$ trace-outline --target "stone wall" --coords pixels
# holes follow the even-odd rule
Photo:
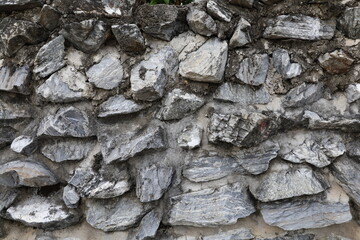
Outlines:
[[[199,0],[186,6],[160,5],[151,6],[134,0],[0,0],[0,116],[1,120],[0,135],[0,234],[3,239],[72,240],[78,239],[157,240],[239,240],[247,239],[300,240],[359,240],[360,178],[360,71],[360,3],[356,0]]]

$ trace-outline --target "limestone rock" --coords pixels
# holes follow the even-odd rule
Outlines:
[[[3,126],[5,127],[0,127],[0,149],[3,148],[8,145],[12,143],[12,142],[16,137],[16,135],[17,131],[13,128],[9,126]]]
[[[237,75],[236,73],[236,78],[243,82],[243,83],[255,86],[259,86],[265,83],[266,78],[269,66],[269,59],[268,55],[264,54],[256,54],[249,58],[245,58],[240,64],[240,66]]]
[[[158,213],[154,210],[153,210],[144,216],[140,223],[139,229],[138,232],[135,237],[136,240],[144,240],[155,237],[161,221],[161,217],[159,213]]]
[[[137,8],[136,17],[137,22],[140,26],[143,31],[144,32],[152,36],[163,40],[170,41],[174,37],[183,32],[187,30],[186,17],[186,8],[180,7],[173,5],[162,5],[162,4],[151,6],[147,4],[143,4]]]
[[[48,5],[44,5],[40,13],[39,23],[45,28],[50,31],[54,30],[59,24],[59,20],[61,16],[61,13],[60,13],[50,6]]]
[[[38,136],[45,135],[50,136],[73,137],[86,137],[95,136],[96,132],[94,121],[88,114],[74,107],[62,107],[64,108],[59,108],[55,115],[50,115],[46,117],[41,121],[37,134]]]
[[[324,87],[323,83],[312,84],[308,84],[304,83],[290,90],[286,95],[283,101],[283,105],[286,107],[299,107],[310,104],[322,98],[324,91]]]
[[[0,22],[0,47],[5,55],[9,57],[16,53],[18,50],[26,44],[37,44],[47,39],[47,34],[44,29],[40,26],[32,22],[23,20],[17,20],[10,17],[5,17]]]
[[[179,146],[185,149],[194,149],[200,147],[203,133],[203,129],[196,125],[189,125],[182,130],[177,140]]]
[[[320,40],[325,39],[329,40],[334,36],[335,30],[335,22],[331,21],[324,21],[317,18],[312,17],[303,15],[296,15],[298,16],[290,15],[280,15],[275,18],[267,27],[265,30],[264,35],[265,38],[274,39],[284,39],[291,38],[289,39],[312,40]]]
[[[11,189],[3,187],[0,187],[0,211],[2,211],[6,209],[11,206],[17,197],[18,195],[18,191],[15,189]]]
[[[57,37],[41,47],[38,53],[35,58],[35,67],[33,71],[35,73],[39,74],[39,76],[44,78],[57,71],[63,67],[65,66],[64,55],[65,57],[65,48],[64,44],[65,40],[63,36],[59,36]]]
[[[67,40],[72,43],[74,47],[86,53],[92,53],[97,51],[105,41],[109,34],[110,34],[110,30],[108,26],[102,21],[93,19],[88,19],[90,20],[85,20],[81,22],[75,22],[65,25],[64,27],[60,32],[64,37]]]
[[[204,99],[199,97],[194,94],[187,93],[179,89],[174,89],[167,95],[163,102],[163,106],[159,111],[157,115],[159,119],[166,120],[173,120],[180,119],[192,113],[204,105],[205,101]]]
[[[57,184],[58,180],[56,176],[46,167],[38,163],[27,161],[23,161],[17,160],[10,162],[6,163],[0,166],[0,183],[5,186],[14,187],[24,186],[33,187],[39,187],[53,185]]]
[[[141,219],[149,210],[149,206],[143,204],[137,199],[130,196],[125,197],[108,199],[109,200],[99,200],[91,199],[87,201],[88,209],[86,213],[86,221],[93,227],[101,230],[106,232],[124,230],[134,226],[139,223]]]
[[[25,135],[21,135],[16,138],[15,138],[11,144],[10,148],[15,152],[20,153],[24,155],[30,155],[37,149],[38,145],[38,143],[36,137],[32,136]]]
[[[3,0],[1,1],[0,2],[0,12],[22,11],[25,10],[37,7],[41,7],[43,3],[43,1],[41,0]]]
[[[44,100],[49,101],[56,103],[72,102],[76,101],[83,100],[92,96],[91,88],[90,84],[86,82],[86,77],[72,66],[68,66],[53,74],[42,84],[36,89],[36,93],[44,99]]]
[[[236,184],[223,186],[216,189],[211,188],[179,195],[171,198],[171,207],[168,218],[168,223],[172,225],[198,226],[199,227],[214,227],[220,225],[228,225],[236,223],[238,219],[246,217],[256,211],[247,191],[247,187],[242,183],[234,183]]]
[[[76,191],[75,187],[71,186],[72,185],[68,185],[64,187],[63,194],[63,200],[65,204],[68,208],[77,208],[78,204],[80,200],[80,196],[79,195]]]
[[[214,99],[228,102],[239,103],[243,105],[256,104],[265,104],[271,102],[271,97],[270,95],[264,86],[262,86],[258,89],[255,89],[249,86],[228,82],[226,82],[219,87],[216,91],[214,95]]]
[[[123,68],[120,60],[109,55],[103,57],[100,62],[94,65],[87,70],[86,73],[89,82],[93,83],[96,87],[108,90],[118,87],[124,83],[123,74]]]
[[[89,140],[83,139],[85,140],[71,139],[54,139],[52,140],[48,140],[42,144],[41,149],[41,153],[52,161],[56,162],[71,161],[75,161],[82,160],[88,156],[90,152],[94,147],[97,141],[93,140]]]
[[[98,117],[108,117],[118,115],[124,115],[138,112],[145,108],[146,107],[145,105],[141,105],[132,100],[127,99],[122,95],[119,95],[111,97],[109,99],[102,103],[99,107],[99,112]]]
[[[153,166],[151,167],[143,168],[139,170],[136,181],[136,193],[141,202],[149,202],[159,200],[167,190],[171,183],[174,172],[173,168],[169,167],[159,167]]]
[[[339,26],[340,30],[344,33],[346,37],[353,39],[357,39],[360,38],[360,30],[359,26],[360,22],[360,7],[356,7],[352,8],[347,8],[339,19]]]
[[[246,45],[252,41],[250,35],[250,29],[251,25],[248,21],[241,17],[234,32],[230,40],[229,45],[230,48],[234,48],[241,47]],[[250,0],[252,1],[254,0]]]
[[[17,67],[11,66],[4,66],[0,68],[0,90],[4,91],[13,92],[19,93],[27,95],[30,93],[29,88],[29,84],[31,77],[31,72],[28,66],[24,65],[26,66]]]
[[[346,95],[348,103],[351,103],[357,101],[359,98],[360,100],[360,84],[350,84],[346,89]]]
[[[330,73],[334,74],[338,74],[347,72],[350,70],[352,63],[353,65],[354,60],[351,56],[346,53],[341,49],[340,50],[336,50],[332,52],[321,55],[318,59],[320,66]]]
[[[273,64],[276,69],[277,72],[285,79],[290,79],[299,76],[302,72],[302,68],[300,64],[296,63],[291,63],[289,54],[287,50],[283,49],[278,49],[273,52],[272,57],[273,55]]]
[[[239,6],[243,7],[252,8],[254,3],[254,0],[230,0],[230,4],[238,5]]]
[[[135,99],[149,101],[153,101],[158,99],[163,96],[165,87],[168,82],[174,77],[177,71],[178,67],[178,63],[177,54],[172,47],[165,47],[155,54],[151,55],[148,59],[141,62],[134,67],[131,71],[130,81],[131,83],[131,90]]]
[[[255,238],[254,236],[249,229],[244,228],[241,228],[237,229],[220,232],[218,234],[206,236],[203,237],[203,240],[246,240],[254,239]]]
[[[13,206],[7,209],[6,213],[10,219],[20,222],[27,226],[40,228],[48,230],[62,229],[73,225],[77,223],[80,219],[79,214],[73,210],[68,209],[64,206],[56,199],[37,196],[32,196],[22,200]]]
[[[271,171],[260,177],[259,181],[251,185],[250,186],[250,190],[254,197],[262,202],[266,202],[273,201],[295,197],[305,195],[311,195],[319,193],[324,191],[329,188],[329,184],[323,176],[318,173],[313,171],[310,167],[299,165],[301,166],[286,166],[285,164],[284,169],[276,170]]]
[[[188,54],[196,50],[202,46],[207,40],[206,38],[202,36],[191,31],[187,31],[172,39],[170,43],[169,43],[172,48],[177,52],[179,56],[178,57],[179,61],[181,61],[185,60]]]
[[[139,28],[136,24],[125,24],[121,25],[114,25],[111,27],[112,31],[116,38],[121,48],[121,49],[130,54],[136,53],[139,54],[144,52],[146,48],[145,44],[145,40]]]
[[[179,71],[180,75],[191,80],[203,82],[208,82],[217,83],[222,81],[224,75],[227,58],[228,45],[226,41],[222,41],[216,38],[210,39],[197,50],[189,54],[185,60],[180,63],[179,67]]]
[[[214,18],[218,20],[226,22],[230,22],[232,18],[232,14],[228,9],[224,7],[224,3],[220,2],[222,1],[214,0],[209,0],[206,5],[207,12]]]
[[[32,110],[30,106],[26,103],[15,102],[9,101],[5,101],[1,99],[0,100],[0,119],[5,120],[23,119],[32,117]]]
[[[217,26],[215,21],[204,11],[196,8],[191,8],[187,15],[187,21],[191,30],[201,35],[208,36],[208,37],[216,34],[217,32]]]

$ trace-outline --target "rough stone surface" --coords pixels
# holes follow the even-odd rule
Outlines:
[[[250,8],[253,7],[254,1],[255,0],[230,0],[230,4],[238,5],[238,6]]]
[[[16,129],[13,128],[9,126],[3,126],[5,127],[0,127],[0,149],[3,148],[8,145],[12,143],[12,142],[16,137]]]
[[[0,68],[0,91],[14,92],[23,94],[27,95],[30,93],[29,90],[29,85],[31,76],[31,72],[29,67],[27,66],[16,67],[12,66],[4,66]]]
[[[37,139],[33,136],[21,135],[14,139],[10,147],[14,152],[20,153],[24,155],[31,155],[37,149],[38,145]]]
[[[218,234],[206,236],[203,237],[203,240],[243,240],[247,240],[254,239],[254,236],[249,229],[244,228],[240,228],[240,229],[231,230],[218,233]]]
[[[222,41],[216,38],[210,39],[204,44],[196,51],[189,54],[185,60],[180,63],[179,68],[179,74],[185,78],[195,81],[204,82],[210,82],[217,83],[222,81],[223,79],[227,57],[228,45],[226,41]]]
[[[50,31],[54,30],[59,24],[59,20],[61,16],[61,14],[49,5],[44,5],[40,13],[39,23],[45,28]]]
[[[359,98],[360,100],[360,84],[350,84],[346,89],[346,95],[348,103],[351,103],[357,101]]]
[[[0,12],[1,12],[20,11],[29,9],[42,6],[43,2],[42,0],[4,0],[0,2]]]
[[[127,99],[122,95],[117,95],[119,96],[115,96],[111,97],[99,106],[99,110],[98,117],[108,117],[118,115],[124,115],[138,112],[145,108],[146,107],[145,105],[141,105],[132,100],[128,99]]]
[[[177,140],[178,145],[183,148],[186,149],[194,149],[200,147],[203,133],[203,129],[201,128],[197,125],[189,125],[182,130]]]
[[[5,120],[10,120],[21,119],[30,118],[32,117],[32,113],[31,108],[28,104],[19,102],[13,102],[9,101],[5,102],[4,100],[0,99],[0,119]]]
[[[155,237],[158,229],[160,225],[161,220],[161,216],[154,210],[153,210],[144,216],[140,223],[139,229],[138,232],[135,237],[136,240],[145,240],[150,238],[150,239]]]
[[[209,0],[206,5],[207,12],[214,18],[225,22],[230,22],[232,18],[232,13],[227,10],[223,5],[221,1],[215,0]]]
[[[358,160],[360,160],[360,141],[356,140],[354,141],[352,141],[346,145],[346,149],[347,155],[353,159]]]
[[[217,27],[216,23],[212,17],[208,15],[205,11],[199,9],[193,8],[188,12],[187,17],[187,23],[188,23],[191,30],[201,35],[208,36],[208,37],[216,34],[217,32]]]
[[[251,25],[248,21],[243,18],[241,18],[238,23],[233,35],[232,36],[229,42],[229,47],[231,48],[235,48],[244,46],[251,42],[250,29]]]
[[[323,89],[324,87],[322,83],[312,84],[308,84],[304,83],[294,88],[287,93],[283,101],[283,105],[286,107],[299,107],[310,104],[320,99],[323,95]]]
[[[240,81],[246,84],[257,86],[261,85],[265,82],[269,66],[269,59],[268,55],[264,54],[257,54],[253,56],[254,57],[244,59],[240,64],[240,66],[238,72],[236,76]]]
[[[63,200],[66,206],[66,207],[71,208],[77,208],[78,204],[80,200],[80,196],[79,195],[76,191],[75,187],[74,187],[70,185],[66,185],[68,186],[64,187],[63,194]]]
[[[283,49],[276,49],[278,50],[274,51],[272,55],[273,59],[273,64],[277,71],[282,77],[286,79],[290,79],[299,76],[302,72],[302,68],[300,64],[296,63],[291,63],[289,54],[287,50]]]
[[[353,8],[347,8],[339,19],[339,24],[340,30],[344,33],[346,37],[348,37],[352,39],[356,39],[360,38],[360,30],[359,26],[360,20],[360,7],[355,7]]]
[[[340,50],[336,50],[332,52],[321,55],[318,59],[320,66],[330,73],[334,74],[338,74],[343,73],[349,71],[354,61],[355,60],[341,49]]]
[[[125,52],[132,53],[136,53],[136,54],[144,52],[146,48],[145,44],[145,40],[139,28],[136,24],[124,24],[122,25],[115,25],[111,26],[112,31],[121,47]]]

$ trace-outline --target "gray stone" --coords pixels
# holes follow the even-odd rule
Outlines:
[[[64,187],[63,194],[63,200],[66,206],[66,207],[71,208],[77,208],[80,200],[80,196],[79,195],[76,191],[75,187],[71,186],[72,185],[68,185]]]
[[[336,235],[333,233],[331,235],[327,237],[327,240],[352,240],[352,239]]]
[[[348,8],[344,11],[342,16],[340,17],[338,21],[340,30],[344,33],[346,37],[353,39],[356,39],[360,38],[360,26],[359,28],[360,20],[360,7],[356,7],[352,8]]]
[[[353,159],[357,160],[358,162],[360,159],[360,141],[358,140],[354,140],[356,141],[352,141],[346,145],[346,149],[347,155]]]
[[[348,103],[351,103],[357,101],[359,98],[360,100],[360,84],[350,84],[346,89],[346,95]]]
[[[284,236],[279,236],[272,238],[257,238],[260,240],[313,240],[315,239],[315,235],[313,234],[293,234],[289,233]]]
[[[230,4],[238,5],[239,6],[248,8],[252,8],[254,3],[254,0],[230,0]]]
[[[251,38],[250,33],[250,29],[251,25],[248,21],[241,17],[234,32],[229,42],[229,47],[231,48],[235,48],[244,46],[252,41]]]
[[[309,111],[305,111],[303,117],[303,119],[308,121],[308,128],[313,130],[317,129],[321,129],[340,130],[345,132],[349,132],[353,133],[355,132],[359,132],[360,123],[359,119],[349,116],[335,116],[328,118],[324,118],[320,117],[317,113]]]
[[[137,233],[135,237],[136,240],[146,240],[150,238],[150,239],[155,237],[161,221],[161,217],[159,213],[158,213],[154,210],[153,210],[144,216],[140,223],[140,225]]]
[[[0,184],[5,186],[14,187],[24,186],[33,187],[38,187],[54,185],[58,183],[58,179],[48,168],[41,164],[29,161],[25,161],[15,160],[17,161],[12,161],[4,164],[0,166]]]
[[[148,205],[142,204],[139,200],[135,198],[130,196],[109,199],[105,200],[99,200],[91,199],[87,201],[88,208],[86,214],[86,221],[93,227],[101,230],[106,232],[115,231],[125,230],[134,226],[139,223],[142,217],[150,210]]]
[[[245,58],[240,64],[240,66],[237,75],[236,73],[236,78],[243,82],[243,83],[255,86],[259,86],[265,83],[266,78],[269,66],[269,58],[267,54],[256,54],[249,58]]]
[[[55,162],[72,161],[76,161],[85,159],[89,154],[91,150],[95,147],[96,140],[89,140],[85,139],[81,140],[75,139],[50,139],[43,143],[41,147],[41,153],[46,157]]]
[[[1,0],[0,3],[0,12],[1,12],[21,11],[37,7],[41,7],[43,3],[43,1],[41,0]]]
[[[283,105],[286,107],[299,107],[313,103],[323,97],[324,91],[324,84],[320,82],[321,83],[313,84],[309,84],[303,83],[300,85],[292,89],[288,92],[283,100]]]
[[[130,81],[131,83],[131,90],[135,99],[148,101],[152,101],[156,100],[160,98],[164,95],[164,90],[166,85],[175,75],[177,71],[178,67],[178,61],[177,54],[173,48],[169,47],[165,47],[155,54],[151,55],[148,59],[141,62],[134,67],[131,71]]]
[[[324,21],[317,18],[312,17],[303,15],[282,15],[275,17],[266,28],[264,33],[264,37],[270,39],[284,39],[291,38],[289,39],[312,40],[320,40],[324,39],[328,40],[334,37],[335,29],[336,25],[335,21]]]
[[[5,91],[19,93],[27,95],[30,94],[29,87],[29,83],[31,78],[31,74],[30,70],[28,66],[15,67],[4,66],[0,68],[0,90]]]
[[[186,149],[194,149],[200,147],[203,133],[203,129],[196,125],[189,125],[182,130],[177,140],[178,145],[183,148]]]
[[[226,41],[222,41],[216,38],[210,39],[197,50],[187,55],[186,59],[180,63],[179,67],[179,71],[180,75],[191,80],[203,82],[210,82],[217,83],[222,81],[224,75],[227,58],[228,45]]]
[[[216,23],[212,18],[212,17],[208,15],[205,11],[195,8],[191,8],[187,15],[187,22],[191,30],[196,33],[201,35],[208,36],[208,37],[216,34],[217,32],[217,27]]]
[[[1,212],[6,209],[10,207],[18,196],[18,190],[16,189],[9,189],[4,187],[0,187],[0,210]]]
[[[139,28],[136,24],[125,24],[121,25],[112,25],[111,29],[117,40],[121,48],[121,49],[130,54],[140,54],[144,52],[146,48],[145,44],[145,40]]]
[[[214,235],[204,236],[201,238],[204,240],[248,240],[256,238],[254,236],[249,229],[245,228],[240,228],[238,229],[231,230],[220,232],[219,233]]]
[[[58,36],[40,48],[40,49],[35,58],[35,67],[33,71],[35,73],[39,74],[39,76],[44,78],[57,71],[63,67],[65,66],[64,55],[65,57],[65,48],[64,44],[65,40],[63,36]]]
[[[6,213],[9,218],[15,221],[18,221],[22,223],[27,226],[39,228],[49,230],[62,229],[73,225],[77,223],[80,219],[80,215],[76,211],[66,208],[59,200],[54,197],[50,198],[38,196],[31,196],[24,199],[7,209]]]
[[[132,100],[127,99],[122,95],[117,95],[119,96],[115,96],[111,97],[99,106],[99,110],[98,117],[108,117],[118,115],[124,115],[138,112],[147,107],[145,105],[141,105]]]
[[[5,127],[0,127],[0,149],[3,148],[8,145],[12,143],[12,142],[16,137],[17,130],[9,126],[3,126]]]
[[[39,136],[45,135],[50,136],[73,137],[86,137],[95,136],[96,132],[94,120],[86,113],[74,107],[62,107],[64,108],[59,108],[55,115],[50,115],[46,117],[41,121],[37,134]]]
[[[354,59],[348,54],[341,49],[340,50],[336,50],[332,52],[321,55],[318,59],[320,66],[328,72],[334,74],[338,74],[347,72],[350,70],[351,66],[354,62]]]
[[[255,182],[250,186],[250,190],[254,197],[262,202],[266,202],[273,201],[306,195],[310,195],[317,194],[324,191],[329,188],[329,184],[325,178],[319,173],[314,171],[309,167],[305,165],[294,166],[290,165],[280,165],[279,169],[275,169],[275,167],[269,172],[262,176]]]
[[[38,143],[36,137],[32,136],[25,135],[21,135],[16,138],[15,138],[11,144],[10,148],[15,152],[20,153],[27,156],[32,154],[38,147]]]
[[[140,26],[143,31],[144,32],[152,36],[163,40],[170,41],[174,37],[183,32],[187,30],[186,17],[186,10],[185,8],[172,5],[163,5],[161,4],[152,6],[147,4],[143,4],[137,8],[136,17],[137,22]]]
[[[274,51],[272,55],[273,59],[273,64],[276,69],[277,72],[285,79],[290,79],[299,76],[302,72],[302,68],[300,64],[296,63],[291,63],[289,54],[287,50],[283,49],[278,49]]]
[[[252,201],[245,185],[239,182],[232,185],[223,186],[216,189],[211,188],[175,196],[171,198],[171,208],[168,217],[168,223],[172,225],[179,225],[203,227],[218,227],[218,225],[230,225],[236,223],[238,219],[246,217],[256,211]]]
[[[78,71],[72,66],[68,66],[53,74],[42,84],[36,89],[36,94],[40,96],[42,99],[56,103],[72,102],[86,99],[92,97],[92,91],[91,84],[87,83],[86,78],[82,73]]]
[[[180,119],[194,112],[198,109],[205,104],[205,100],[197,95],[184,92],[180,89],[174,89],[167,95],[163,102],[163,106],[162,107],[157,114],[157,117],[162,120],[175,120]]]
[[[81,22],[75,22],[68,24],[67,23],[59,33],[63,35],[65,39],[72,43],[74,47],[86,53],[92,53],[97,51],[106,40],[110,33],[110,29],[103,21],[92,19],[88,19],[90,20],[85,20]]]
[[[61,13],[60,13],[50,6],[48,5],[44,5],[40,13],[39,23],[45,28],[50,31],[54,30],[59,24],[59,20],[61,16]]]
[[[48,37],[47,34],[42,27],[32,22],[23,20],[17,20],[10,17],[5,17],[0,22],[0,49],[5,55],[9,57],[16,53],[16,52],[26,44],[37,44],[43,41]]]
[[[172,181],[172,177],[174,173],[173,168],[169,167],[161,167],[151,166],[153,167],[148,167],[140,169],[136,179],[136,194],[141,202],[149,202],[159,200],[168,189]]]
[[[218,20],[226,22],[230,22],[232,18],[232,13],[223,5],[225,4],[218,0],[209,0],[206,5],[207,12],[214,18]]]
[[[26,103],[25,102],[21,103],[19,102],[5,101],[2,99],[0,99],[0,119],[5,120],[23,119],[32,117],[32,110],[30,106]]]
[[[247,85],[243,85],[230,82],[226,82],[219,87],[216,91],[214,95],[214,99],[228,102],[239,103],[243,105],[256,104],[267,104],[272,100],[270,95],[264,86],[259,87],[261,88],[255,89]]]

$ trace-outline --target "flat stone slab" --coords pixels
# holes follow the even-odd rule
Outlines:
[[[146,106],[146,105],[139,104],[134,101],[130,99],[126,99],[123,95],[117,95],[119,96],[115,96],[111,97],[100,105],[99,108],[98,117],[107,117],[119,115],[124,115],[138,112],[147,107]]]

